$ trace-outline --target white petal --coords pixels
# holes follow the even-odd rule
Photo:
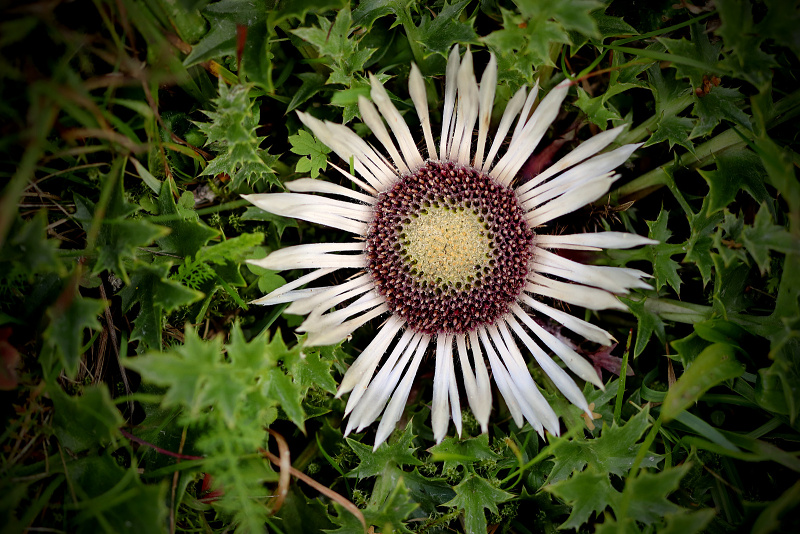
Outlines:
[[[394,429],[401,416],[406,403],[420,364],[423,356],[429,344],[430,340],[430,336],[423,336],[412,361],[408,369],[406,370],[402,380],[393,394],[390,402],[386,409],[376,432],[376,436],[373,451],[377,449],[378,446],[385,441]]]
[[[342,196],[371,205],[377,201],[374,196],[367,195],[327,181],[309,178],[302,178],[284,184],[289,191],[300,193],[307,193],[312,192],[330,194]]]
[[[488,413],[491,408],[490,400],[488,407],[482,403],[483,399],[479,399],[477,383],[470,364],[466,346],[466,336],[463,334],[456,334],[456,342],[463,379],[468,402],[473,413],[480,424],[484,433],[488,432],[488,426],[484,426],[484,420],[488,421]]]
[[[325,288],[325,292],[319,292],[308,298],[301,301],[299,300],[287,308],[286,312],[291,314],[300,315],[305,315],[311,312],[315,309],[320,308],[325,311],[331,308],[344,300],[334,300],[340,295],[345,294],[354,289],[363,288],[362,293],[372,288],[372,280],[369,274],[364,273],[346,282]]]
[[[528,223],[532,226],[539,226],[568,213],[572,212],[596,200],[607,193],[614,181],[618,179],[620,175],[613,175],[609,173],[581,187],[570,190],[541,207],[536,208],[528,212],[527,217]]]
[[[363,253],[365,243],[312,243],[314,244],[298,245],[276,250],[263,259],[249,260],[248,263],[267,269],[279,271],[293,269],[316,268],[366,268],[366,257]],[[345,251],[358,251],[358,254],[337,255],[330,252],[343,252]]]
[[[310,314],[305,320],[297,329],[298,332],[308,332],[312,334],[316,332],[322,332],[333,329],[344,323],[344,321],[353,316],[371,309],[381,304],[386,303],[384,297],[374,290],[366,293],[356,300],[343,308],[323,314]],[[358,289],[353,291],[354,294],[362,290]]]
[[[370,73],[371,91],[370,95],[388,124],[399,144],[407,165],[413,172],[423,165],[424,161],[421,156],[416,146],[415,142],[405,121],[391,101],[388,94],[382,84]]]
[[[521,185],[517,190],[518,195],[521,195],[549,178],[570,167],[575,165],[601,151],[614,141],[618,136],[628,125],[623,125],[600,133],[583,142],[557,162],[549,167],[533,179]]]
[[[650,285],[640,279],[649,275],[644,272],[632,269],[611,267],[586,265],[573,261],[540,248],[534,256],[534,270],[541,273],[545,273],[583,284],[600,288],[613,293],[627,294],[630,288],[652,289]]]
[[[447,359],[449,377],[449,399],[451,408],[453,423],[460,438],[462,431],[462,425],[461,408],[458,390],[457,380],[455,375],[454,366],[454,359],[452,353],[452,337],[449,342],[450,346],[450,355]]]
[[[443,112],[442,131],[440,141],[440,150],[441,158],[445,159],[449,151],[451,133],[452,133],[455,111],[455,107],[457,83],[457,76],[460,64],[459,47],[456,43],[452,49],[448,59],[446,70],[445,89],[445,98]]]
[[[356,428],[356,432],[360,432],[365,427],[373,423],[386,405],[389,398],[402,377],[405,369],[420,341],[422,335],[418,333],[413,335],[411,340],[401,353],[395,351],[383,365],[369,385],[362,399],[350,415],[350,422]]]
[[[346,321],[334,328],[329,329],[323,332],[310,332],[305,343],[308,346],[322,346],[335,344],[343,340],[355,330],[370,320],[390,310],[386,303],[381,305],[362,315]]]
[[[481,350],[477,334],[474,330],[469,333],[470,346],[473,356],[473,361],[475,366],[477,393],[476,403],[478,407],[476,412],[473,408],[474,415],[481,426],[484,433],[488,431],[488,423],[492,406],[492,400],[491,383]]]
[[[409,78],[409,91],[424,133],[429,156],[429,158],[434,160],[438,159],[431,128],[428,106],[427,95],[425,84],[420,71],[416,64],[412,63]]]
[[[371,378],[377,366],[391,342],[405,322],[393,314],[380,329],[374,338],[345,373],[336,395],[336,399],[351,391],[366,376],[364,389]],[[363,389],[358,395],[363,395]]]
[[[397,150],[384,124],[378,111],[372,103],[361,94],[358,98],[358,103],[362,118],[373,133],[379,140],[390,155],[395,165],[399,170],[401,174],[407,174],[409,170],[405,162],[400,154]]]
[[[527,182],[522,188],[517,188],[517,192],[520,202],[524,203],[533,198],[541,198],[540,204],[546,200],[555,196],[559,192],[575,189],[616,168],[629,159],[630,156],[641,144],[626,145],[612,151],[594,157],[570,169],[559,176],[547,182],[531,188]],[[533,181],[538,181],[538,177]],[[549,191],[549,195],[544,194]]]
[[[486,141],[490,124],[497,83],[497,61],[495,56],[491,53],[490,60],[481,77],[479,99],[480,116],[479,121],[479,130],[473,167],[478,168],[482,166]]]
[[[506,139],[506,136],[514,119],[522,108],[526,100],[526,87],[522,86],[507,104],[496,133],[488,155],[482,167],[482,172],[487,173],[500,147]]]
[[[310,129],[320,141],[330,148],[344,160],[350,162],[352,157],[356,171],[368,182],[370,187],[377,191],[381,191],[385,190],[390,182],[390,177],[391,169],[373,168],[378,172],[376,173],[366,167],[361,158],[356,156],[356,150],[347,144],[348,137],[343,138],[339,135],[334,134],[329,127],[330,123],[325,123],[306,113],[297,111],[297,114],[301,121],[305,125]]]
[[[485,329],[480,328],[478,332],[490,363],[494,379],[510,413],[517,426],[521,428],[524,424],[523,411],[524,409],[525,416],[537,432],[541,435],[543,428],[541,424],[527,405],[510,376],[508,371],[499,358],[489,339]]]
[[[596,233],[588,233],[565,235],[536,235],[536,247],[547,248],[554,248],[580,250],[623,249],[627,249],[643,245],[656,245],[659,241],[634,234],[621,232],[598,232]]]
[[[378,190],[349,173],[333,163],[328,160],[328,164],[344,176],[360,187],[374,197],[377,197],[378,193]]]
[[[577,318],[563,311],[550,307],[527,295],[522,294],[519,299],[537,311],[551,318],[566,328],[583,337],[588,340],[607,346],[617,340],[606,331],[592,324]]]
[[[448,358],[452,363],[452,335],[438,335],[437,339],[435,369],[433,389],[432,412],[432,427],[435,441],[439,444],[445,436],[450,418],[449,396],[450,390],[450,381],[453,376],[448,365]]]
[[[582,379],[590,382],[599,388],[604,389],[603,383],[591,364],[566,345],[540,326],[519,307],[515,304],[516,308],[512,307],[516,315],[528,326],[530,330],[552,350],[553,350],[572,372]]]
[[[521,355],[517,346],[504,324],[498,321],[496,325],[488,326],[487,330],[510,374],[512,380],[525,401],[521,404],[521,408],[527,404],[534,413],[537,421],[541,421],[548,432],[558,436],[560,432],[558,417],[542,394],[531,376],[526,363]]]
[[[329,293],[330,296],[325,300],[315,305],[313,309],[300,312],[294,309],[290,310],[291,306],[285,310],[288,313],[298,315],[308,314],[304,323],[312,324],[317,321],[323,321],[330,320],[331,316],[330,310],[340,304],[356,297],[367,296],[363,294],[375,289],[370,277],[367,274],[356,278],[361,280],[358,286],[346,291],[342,291],[338,290],[333,293]],[[304,304],[308,301],[298,301],[294,304]],[[316,294],[309,298],[309,300],[313,299],[320,294]],[[303,324],[297,331],[303,331]]]
[[[359,235],[366,235],[367,226],[366,222],[372,219],[372,207],[357,204],[344,202],[319,196],[290,193],[273,193],[267,194],[241,195],[245,199],[264,210],[277,215],[299,219],[343,230]]]
[[[265,296],[250,302],[251,304],[266,305],[271,305],[293,301],[304,297],[305,293],[300,293],[297,288],[330,273],[334,272],[336,268],[328,268],[326,269],[318,269],[300,277],[276,289]],[[250,264],[258,260],[246,260]]]
[[[356,170],[364,176],[363,168],[365,169],[381,182],[382,190],[389,188],[398,180],[397,172],[385,160],[385,159],[360,137],[348,128],[343,125],[330,122],[325,122],[334,139],[334,145],[339,147],[338,154],[347,162],[353,157]],[[359,170],[361,164],[363,169]]]
[[[587,402],[581,390],[570,376],[549,357],[527,333],[523,330],[521,325],[511,316],[507,316],[506,320],[534,357],[541,368],[548,376],[567,399],[590,415]],[[522,314],[528,316],[522,309],[515,305],[511,310],[517,315]]]
[[[479,92],[473,69],[472,53],[468,49],[461,62],[458,74],[458,89],[457,118],[453,139],[448,155],[448,159],[456,161],[462,165],[470,165],[470,155],[474,125],[479,113]]]
[[[560,106],[567,94],[570,84],[569,80],[566,80],[554,88],[550,92],[542,101],[525,125],[517,139],[512,140],[507,152],[490,173],[500,184],[508,186],[514,178],[519,170],[535,149],[560,110]]]
[[[537,79],[533,88],[527,97],[522,108],[518,122],[512,135],[511,142],[512,142],[518,139],[522,133],[525,126],[529,119],[531,110],[538,97],[539,89],[539,80]]]
[[[528,277],[530,282],[525,286],[525,291],[546,296],[589,309],[595,310],[610,309],[627,310],[627,307],[610,293],[600,289],[574,284],[567,283],[547,278],[538,274],[534,273]]]

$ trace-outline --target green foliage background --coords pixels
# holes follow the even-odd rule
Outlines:
[[[798,3],[789,0],[689,2],[624,0],[464,0],[425,2],[414,0],[262,0],[59,0],[55,2],[3,3],[0,27],[0,177],[0,397],[0,529],[4,532],[365,532],[594,532],[800,532],[800,195],[798,142],[800,25]],[[586,317],[624,341],[609,353],[584,342],[578,350],[604,367],[605,392],[585,386],[597,418],[591,424],[561,397],[533,362],[530,369],[563,422],[563,435],[542,441],[529,427],[517,428],[497,400],[488,436],[465,411],[465,435],[434,445],[428,423],[432,365],[424,364],[399,430],[374,453],[371,432],[342,437],[343,401],[333,395],[343,372],[374,333],[374,324],[339,346],[310,350],[293,332],[300,318],[246,303],[285,283],[282,276],[244,263],[292,243],[342,239],[336,232],[268,214],[248,205],[239,194],[275,190],[294,177],[331,175],[329,150],[303,129],[293,110],[349,124],[364,137],[356,100],[369,92],[368,71],[384,82],[402,113],[414,112],[406,87],[411,60],[425,75],[434,122],[438,122],[446,54],[454,44],[472,47],[479,70],[493,51],[499,62],[498,113],[521,84],[551,87],[567,76],[579,79],[543,145],[564,152],[608,126],[628,125],[618,143],[643,142],[609,198],[560,220],[554,231],[624,230],[649,235],[661,244],[592,258],[607,265],[634,265],[654,274],[654,289],[624,298],[633,313],[588,313]]]

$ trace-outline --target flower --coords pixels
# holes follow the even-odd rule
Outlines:
[[[298,117],[319,139],[354,167],[360,177],[334,166],[361,191],[320,180],[300,179],[287,183],[288,193],[245,195],[246,199],[268,212],[328,226],[355,235],[353,242],[303,244],[282,249],[251,263],[273,270],[314,269],[255,302],[261,304],[291,303],[286,312],[308,316],[298,330],[308,333],[306,345],[336,344],[369,320],[388,314],[388,319],[343,377],[337,396],[350,392],[345,412],[349,417],[345,433],[362,430],[384,412],[375,437],[375,449],[390,435],[401,416],[420,363],[430,346],[435,354],[431,428],[438,443],[446,436],[450,418],[461,434],[460,400],[454,362],[457,353],[467,400],[484,433],[487,429],[493,399],[485,354],[495,382],[518,426],[528,421],[539,433],[559,434],[559,419],[532,379],[518,344],[526,348],[564,396],[591,416],[591,410],[575,381],[545,352],[540,343],[555,353],[573,374],[602,388],[603,384],[590,363],[535,321],[534,316],[551,319],[590,341],[607,345],[614,339],[608,332],[542,302],[542,297],[592,309],[627,309],[613,294],[648,287],[640,270],[578,264],[551,251],[559,249],[594,250],[640,246],[654,241],[632,234],[614,232],[568,235],[539,235],[534,229],[603,196],[617,177],[613,172],[640,145],[626,145],[598,155],[622,132],[618,127],[592,137],[533,179],[514,185],[515,178],[558,113],[569,87],[568,80],[552,89],[531,114],[539,84],[528,94],[523,86],[508,103],[487,154],[486,149],[496,85],[497,63],[493,54],[478,86],[469,50],[461,59],[456,45],[448,58],[442,131],[438,151],[433,138],[424,83],[419,69],[412,64],[408,86],[427,145],[428,159],[422,157],[406,123],[379,82],[371,76],[371,102],[360,96],[359,106],[362,118],[388,154],[388,159],[344,125],[324,122],[302,112]],[[298,288],[340,269],[357,269],[359,273],[337,286]],[[504,155],[494,162],[516,117],[520,116]],[[474,151],[472,142],[476,120],[479,126]]]

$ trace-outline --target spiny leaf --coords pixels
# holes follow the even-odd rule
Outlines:
[[[637,327],[636,342],[634,348],[634,358],[638,357],[643,351],[654,332],[658,338],[663,344],[666,340],[665,325],[662,319],[658,315],[647,308],[646,301],[634,301],[629,299],[619,298],[626,304],[637,319]]]
[[[350,87],[355,80],[354,73],[363,70],[369,59],[376,50],[372,48],[362,48],[359,42],[359,38],[354,37],[355,28],[352,23],[351,13],[349,7],[339,11],[334,22],[318,16],[318,27],[299,28],[291,31],[300,38],[312,44],[323,58],[326,58],[332,72],[326,83],[339,83]]]
[[[137,206],[126,201],[122,184],[118,181],[114,187],[96,239],[97,256],[92,271],[96,273],[110,269],[126,282],[130,282],[124,261],[134,259],[138,247],[149,246],[155,239],[168,235],[169,229],[155,225],[143,220],[131,220],[127,218],[138,210]],[[95,215],[96,207],[94,203],[78,194],[74,194],[76,208],[75,217],[79,220],[85,231],[89,232]]]
[[[307,156],[299,160],[296,166],[296,172],[301,173],[309,172],[312,178],[318,177],[321,171],[324,171],[327,167],[327,155],[331,150],[304,130],[300,130],[297,135],[291,136],[288,139],[292,146],[291,151],[296,154]]]
[[[230,88],[220,79],[219,88],[219,97],[214,99],[215,111],[203,111],[213,121],[209,123],[195,123],[207,137],[206,145],[212,147],[218,154],[203,171],[201,175],[210,176],[225,174],[231,178],[231,187],[237,191],[244,185],[254,186],[261,182],[278,184],[277,178],[270,165],[277,159],[260,148],[263,138],[255,136],[255,131],[260,123],[260,111],[249,98],[250,86],[238,85]]]
[[[617,492],[611,485],[608,474],[597,473],[591,465],[586,470],[574,474],[569,478],[549,485],[544,488],[572,507],[571,513],[566,521],[558,527],[562,529],[577,529],[587,522],[593,513],[598,514],[606,509],[612,502]]]
[[[660,290],[664,285],[668,284],[674,289],[676,293],[680,294],[681,279],[678,273],[679,264],[671,259],[672,255],[683,252],[682,247],[666,243],[672,235],[672,231],[667,228],[669,212],[662,208],[656,221],[646,221],[650,230],[648,237],[660,241],[658,245],[651,246],[648,250],[652,259],[656,291]]]
[[[631,478],[626,484],[620,500],[627,500],[625,511],[628,517],[649,525],[657,522],[666,516],[684,511],[681,507],[667,500],[667,496],[677,490],[680,482],[690,468],[689,463],[670,468],[657,473],[642,472],[639,476]],[[617,515],[621,520],[620,505],[613,506]]]
[[[715,343],[702,351],[678,380],[670,389],[664,401],[662,408],[662,417],[667,421],[673,419],[681,412],[698,401],[707,390],[725,380],[738,377],[744,372],[744,366],[736,360],[734,347],[730,345],[721,343]]]
[[[68,464],[66,471],[70,481],[70,487],[83,498],[81,502],[81,512],[66,518],[66,529],[71,532],[113,532],[123,534],[136,534],[144,532],[162,532],[167,524],[168,510],[167,501],[167,483],[143,484],[136,473],[136,466],[132,465],[126,469],[120,467],[110,454],[85,456]]]
[[[800,248],[800,244],[787,230],[780,226],[772,224],[772,219],[766,202],[759,209],[752,226],[745,226],[742,235],[742,241],[748,252],[754,259],[762,274],[769,272],[770,264],[770,250],[776,251],[786,254],[797,253]]]
[[[690,28],[691,34],[691,40],[682,39],[678,40],[663,38],[658,39],[672,55],[687,57],[708,66],[702,69],[696,66],[677,63],[670,63],[676,70],[676,76],[680,78],[688,78],[695,89],[703,86],[703,78],[718,72],[717,64],[722,46],[722,42],[710,43],[708,36],[702,29],[699,24],[692,24]]]
[[[44,338],[54,349],[58,355],[68,377],[76,377],[79,367],[85,329],[100,330],[101,326],[97,318],[107,306],[105,301],[81,297],[74,286],[70,284],[61,295],[56,303],[46,311],[50,322],[44,333]]]
[[[600,437],[592,439],[576,439],[569,441],[565,438],[552,438],[565,441],[554,448],[554,466],[548,478],[548,482],[556,482],[566,479],[571,473],[580,471],[587,465],[592,465],[598,474],[614,474],[622,477],[632,465],[640,448],[638,443],[645,431],[650,425],[648,418],[650,408],[646,408],[619,427],[615,422],[610,426],[604,425]],[[655,466],[662,457],[653,453],[646,456],[641,465],[645,467]]]
[[[178,256],[182,258],[194,256],[209,240],[218,235],[217,231],[198,221],[196,213],[192,210],[193,206],[186,206],[183,202],[179,205],[175,203],[172,192],[175,183],[169,180],[162,185],[158,200],[160,215],[169,217],[169,219],[159,223],[171,229],[171,234],[157,240],[162,252]],[[193,204],[193,197],[192,193],[186,193],[187,197]]]
[[[733,202],[740,191],[744,190],[759,203],[768,201],[770,196],[764,184],[765,171],[758,156],[750,150],[738,150],[734,151],[725,151],[715,159],[717,170],[711,171],[698,170],[699,174],[705,179],[709,186],[708,215],[721,210]]]
[[[444,470],[461,465],[471,470],[474,463],[482,460],[491,459],[497,460],[501,457],[490,448],[488,434],[483,434],[474,438],[468,438],[463,440],[455,438],[446,438],[440,443],[430,448],[429,451],[432,456],[431,461],[444,461]]]
[[[161,346],[162,314],[171,312],[181,306],[190,304],[202,298],[203,294],[167,279],[170,264],[154,264],[139,266],[131,276],[131,283],[120,291],[123,311],[127,313],[134,305],[139,304],[139,311],[134,321],[134,327],[131,333],[131,340],[141,340],[151,349],[159,350]]]
[[[360,462],[357,468],[350,472],[347,476],[361,479],[379,475],[389,466],[421,465],[420,461],[413,455],[416,448],[412,446],[412,442],[415,437],[412,432],[412,426],[410,421],[404,431],[389,443],[382,444],[374,453],[371,447],[347,437],[347,443],[359,458]]]
[[[443,506],[455,507],[464,511],[466,532],[475,534],[486,532],[487,524],[484,509],[488,509],[496,514],[498,513],[497,504],[507,501],[512,498],[512,494],[494,486],[486,480],[474,474],[468,474],[454,489],[457,495]]]
[[[122,416],[112,401],[108,389],[104,386],[89,386],[83,389],[82,395],[76,396],[67,396],[60,387],[54,385],[48,389],[54,406],[53,427],[56,435],[62,445],[74,453],[79,453],[97,445],[106,445],[112,442],[120,436],[119,429],[124,423]]]

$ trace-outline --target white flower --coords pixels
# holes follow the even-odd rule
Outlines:
[[[467,400],[484,433],[487,429],[493,399],[486,358],[495,382],[518,426],[528,421],[539,433],[559,434],[559,419],[534,383],[518,344],[526,348],[567,399],[591,415],[581,389],[540,344],[556,354],[573,374],[602,388],[602,383],[590,363],[537,323],[533,316],[549,318],[590,341],[607,345],[614,339],[606,331],[544,303],[542,297],[592,309],[627,309],[613,294],[647,286],[643,271],[580,264],[553,253],[554,249],[591,250],[640,246],[654,241],[632,234],[613,232],[569,235],[538,235],[534,229],[603,196],[617,177],[613,171],[640,145],[626,145],[598,155],[621,133],[620,127],[599,133],[530,181],[515,185],[514,179],[557,115],[570,83],[558,84],[531,113],[539,90],[520,89],[508,103],[487,153],[486,149],[497,78],[497,64],[493,55],[478,85],[469,51],[460,59],[457,45],[448,58],[442,131],[437,151],[431,128],[424,83],[417,67],[412,64],[409,88],[427,145],[428,159],[422,157],[406,123],[379,82],[372,77],[371,102],[363,97],[358,101],[362,117],[389,155],[388,159],[347,127],[298,113],[303,123],[345,161],[352,161],[359,178],[337,167],[360,191],[319,180],[301,179],[286,184],[291,193],[245,195],[252,204],[272,213],[329,226],[355,235],[353,242],[305,244],[282,249],[252,263],[273,270],[308,269],[312,271],[254,302],[268,305],[291,302],[286,312],[308,316],[298,330],[308,332],[307,345],[336,344],[369,320],[388,315],[379,332],[345,374],[337,395],[348,393],[346,433],[362,430],[384,412],[375,439],[376,449],[389,435],[400,418],[424,354],[435,344],[432,426],[437,443],[445,437],[451,416],[457,432],[461,434],[461,412],[455,360],[457,356]],[[355,269],[360,273],[339,285],[297,289],[339,269]],[[517,116],[506,154],[494,162]],[[473,147],[474,123],[478,122],[477,141]]]

